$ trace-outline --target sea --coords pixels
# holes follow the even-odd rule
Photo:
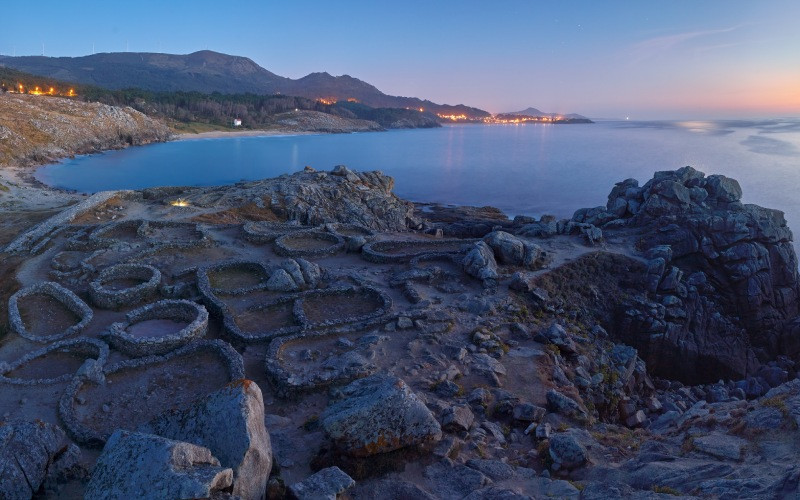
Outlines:
[[[644,183],[658,170],[672,170],[689,165],[708,174],[722,174],[739,180],[743,190],[743,201],[784,211],[790,226],[800,232],[800,119],[771,119],[765,120],[693,121],[600,121],[590,124],[447,125],[436,129],[393,130],[385,132],[193,139],[148,145],[73,158],[37,169],[35,177],[49,186],[89,193],[114,189],[137,189],[155,186],[211,186],[272,177],[301,170],[306,166],[325,171],[341,163],[355,170],[379,170],[395,178],[395,194],[411,201],[497,207],[512,217],[517,215],[570,217],[577,208],[604,205],[614,183],[631,177]]]

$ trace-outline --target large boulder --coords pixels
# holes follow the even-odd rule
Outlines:
[[[489,245],[482,241],[480,241],[467,253],[463,261],[463,266],[466,273],[483,281],[488,284],[497,279],[499,275],[497,267],[497,263],[493,251]]]
[[[185,409],[166,412],[141,427],[140,431],[155,434],[174,440],[183,441],[208,448],[224,467],[233,468],[233,494],[246,499],[261,499],[264,495],[267,481],[273,462],[270,438],[264,423],[264,407],[262,393],[257,384],[248,380],[241,380],[230,384]]]
[[[67,450],[69,443],[64,432],[60,427],[37,420],[32,422],[15,420],[7,422],[0,422],[0,498],[12,500],[17,499],[29,499],[36,493],[46,477],[50,466],[59,455]]]
[[[560,433],[551,436],[549,440],[549,446],[548,451],[553,463],[553,470],[570,470],[584,465],[588,460],[588,453],[584,446],[579,443],[572,434],[564,433]]]
[[[546,397],[549,408],[553,411],[560,414],[574,418],[587,418],[588,414],[575,400],[554,389],[552,389],[547,392]]]
[[[448,500],[463,499],[472,492],[493,483],[491,479],[481,472],[465,465],[453,463],[450,459],[446,458],[438,462],[432,464],[425,468],[424,475],[428,480],[431,492],[438,498]]]
[[[349,455],[362,457],[391,451],[404,447],[441,439],[442,433],[439,423],[427,407],[400,378],[388,375],[374,375],[354,382],[341,389],[342,399],[329,405],[320,417],[324,430],[339,448]]]
[[[160,499],[164,498],[177,499],[209,498],[215,493],[231,487],[233,474],[231,468],[223,468],[208,448],[149,434],[117,430],[111,435],[98,458],[85,492],[85,498],[98,499]]]
[[[548,254],[542,250],[540,246],[529,242],[503,231],[494,231],[484,237],[483,241],[487,243],[493,251],[496,259],[499,263],[508,265],[521,266],[530,269],[538,269],[544,267],[548,260]]]

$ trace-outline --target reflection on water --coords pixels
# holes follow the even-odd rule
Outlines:
[[[731,133],[734,131],[723,126],[725,125],[720,122],[704,121],[682,121],[678,122],[675,122],[676,125],[694,133],[714,134],[718,135]]]
[[[518,126],[455,125],[436,129],[391,131],[383,133],[234,138],[184,141],[146,146],[72,159],[37,170],[36,177],[49,185],[89,192],[110,189],[134,189],[159,185],[214,185],[275,176],[300,170],[307,165],[326,170],[340,163],[359,170],[381,170],[396,178],[396,194],[410,200],[497,207],[509,214],[539,215],[548,213],[567,218],[577,208],[604,204],[613,184],[630,176],[644,183],[658,170],[676,169],[688,164],[707,173],[720,173],[739,179],[744,191],[744,201],[784,210],[791,225],[800,228],[800,198],[795,194],[800,186],[800,122],[793,120],[738,121],[635,122],[609,121],[592,124],[556,125],[530,124]]]
[[[800,151],[797,146],[788,141],[766,137],[751,135],[741,142],[742,145],[747,147],[750,151],[763,154],[771,155],[792,156],[796,156],[800,155]]]

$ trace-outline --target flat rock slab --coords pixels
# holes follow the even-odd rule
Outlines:
[[[715,432],[705,436],[694,438],[693,443],[695,448],[699,451],[722,459],[735,460],[741,460],[748,444],[747,440],[737,437]]]
[[[501,362],[485,353],[473,354],[474,362],[473,367],[475,370],[487,373],[499,375],[506,375],[507,372],[505,367]]]
[[[13,421],[0,424],[0,498],[12,500],[31,498],[38,490],[45,478],[55,455],[67,446],[66,436],[63,430],[57,426],[39,421]]]
[[[391,451],[404,447],[441,439],[442,432],[439,423],[430,411],[401,379],[388,375],[375,375],[353,382],[342,389],[343,399],[330,405],[321,416],[322,425],[325,431],[341,450],[349,455],[362,457]]]
[[[289,487],[290,490],[298,500],[336,500],[338,494],[342,493],[346,490],[355,485],[355,481],[348,475],[336,466],[332,466],[321,470],[302,481],[294,484]]]
[[[232,383],[183,410],[165,412],[140,428],[141,431],[209,448],[222,466],[233,468],[234,478],[233,494],[246,499],[260,499],[265,495],[266,484],[273,462],[270,438],[264,423],[264,406],[262,392],[256,383],[248,380],[241,380]]]
[[[390,478],[371,481],[365,484],[361,482],[355,491],[352,492],[354,498],[376,499],[387,500],[436,500],[436,498],[416,484],[397,478]]]
[[[117,430],[111,435],[96,463],[85,493],[85,498],[122,499],[136,498],[141,499],[190,499],[211,497],[215,493],[232,485],[233,471],[229,468],[223,468],[208,448],[184,442],[180,442],[149,434]]]
[[[454,463],[447,458],[433,464],[424,469],[424,474],[431,486],[430,491],[438,498],[445,500],[460,500],[472,492],[480,489],[492,483],[491,479],[479,471],[464,465]]]

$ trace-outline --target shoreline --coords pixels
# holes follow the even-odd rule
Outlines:
[[[241,137],[289,137],[296,136],[325,134],[325,132],[297,131],[286,129],[261,129],[259,130],[235,130],[227,131],[223,130],[194,133],[184,133],[176,134],[167,142],[178,141],[226,138]]]

